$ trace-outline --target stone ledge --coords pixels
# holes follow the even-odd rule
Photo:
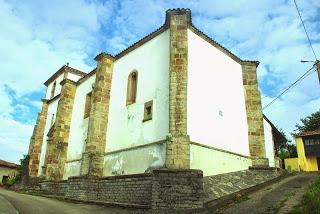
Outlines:
[[[270,180],[264,182],[233,193],[221,197],[216,199],[205,201],[203,205],[205,210],[214,212],[215,211],[220,208],[229,204],[235,201],[241,197],[248,195],[250,193],[254,192],[263,188],[269,185],[277,182],[291,175],[287,174],[281,174],[281,175],[274,178]]]
[[[72,80],[68,79],[63,79],[60,83],[61,87],[62,86],[67,83],[69,83],[75,85],[76,85],[76,82]]]
[[[50,180],[41,180],[43,181],[39,181],[39,183],[51,183],[49,182],[54,183],[67,183],[67,180],[60,180],[56,181]]]
[[[249,156],[244,155],[240,154],[225,150],[214,147],[207,145],[195,142],[192,142],[191,140],[190,144],[193,145],[206,148],[214,150],[221,152],[227,153],[233,155],[245,158],[251,159],[251,157]]]
[[[174,169],[163,168],[159,169],[155,169],[152,171],[154,174],[165,173],[175,174],[184,173],[194,173],[198,174],[202,176],[203,174],[202,170],[194,169]]]
[[[250,165],[249,170],[262,170],[271,171],[275,171],[278,169],[276,167],[262,166],[251,166]]]
[[[86,175],[78,176],[73,176],[68,178],[68,180],[77,179],[81,179],[98,180],[113,180],[120,179],[135,178],[148,177],[152,177],[152,174],[150,173],[141,173],[139,174],[133,174],[123,175],[109,176],[105,177],[91,176]],[[67,181],[66,179],[65,181]]]
[[[150,143],[145,144],[137,145],[134,146],[121,149],[110,151],[104,153],[105,156],[108,155],[112,154],[117,153],[128,151],[134,150],[140,148],[156,145],[160,145],[166,143],[166,140],[162,140],[158,141]]]

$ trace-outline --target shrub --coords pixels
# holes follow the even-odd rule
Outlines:
[[[317,180],[310,185],[308,190],[306,194],[303,197],[300,206],[296,208],[295,209],[292,213],[297,214],[320,214],[320,178],[317,179]]]

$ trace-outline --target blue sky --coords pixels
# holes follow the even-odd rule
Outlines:
[[[261,63],[258,69],[259,86],[262,94],[264,105],[271,101],[276,95],[311,67],[313,63],[305,64],[300,63],[301,59],[314,60],[300,21],[292,0],[279,0],[275,1],[265,0],[258,1],[250,0],[229,1],[207,0],[172,1],[168,0],[124,0],[120,1],[58,0],[47,1],[37,0],[22,1],[12,0],[0,0],[0,62],[1,66],[0,77],[0,159],[18,163],[23,154],[27,153],[29,142],[37,114],[41,107],[41,100],[45,92],[44,81],[64,64],[69,62],[71,66],[88,72],[95,67],[94,57],[101,51],[116,54],[138,40],[159,27],[164,23],[165,11],[170,8],[186,7],[192,10],[192,20],[194,25],[215,40],[243,59],[259,60]],[[263,113],[277,126],[285,130],[287,134],[293,131],[295,123],[300,119],[319,109],[320,103],[320,88],[315,71],[273,105],[266,109]],[[297,0],[300,9],[316,53],[320,58],[320,0]]]

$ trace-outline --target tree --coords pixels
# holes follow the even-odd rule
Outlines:
[[[284,141],[280,143],[278,150],[277,148],[279,158],[281,159],[292,158],[297,157],[297,150],[295,145],[293,144],[291,144],[291,140],[288,140],[288,139],[285,133],[281,128],[277,128],[279,131],[284,137]]]
[[[315,112],[308,116],[304,118],[300,119],[302,125],[298,123],[296,123],[295,128],[296,126],[295,132],[291,134],[295,135],[301,132],[312,131],[314,131],[320,129],[320,109],[316,112]]]

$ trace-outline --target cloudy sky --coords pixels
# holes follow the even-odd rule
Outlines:
[[[44,95],[45,89],[43,82],[68,61],[71,66],[87,72],[95,67],[94,57],[102,50],[112,54],[116,54],[144,36],[153,31],[164,23],[165,11],[169,8],[185,7],[192,9],[193,21],[194,25],[221,44],[243,59],[259,60],[261,63],[258,69],[259,85],[262,95],[264,105],[271,101],[274,97],[311,67],[312,63],[301,64],[300,59],[315,60],[308,43],[292,0],[279,0],[275,1],[265,0],[242,0],[232,1],[204,0],[175,1],[165,0],[118,0],[93,1],[87,0],[53,0],[49,1],[37,0],[20,1],[16,0],[0,0],[0,66],[0,159],[18,163],[23,154],[26,154],[36,117],[41,107],[41,99]],[[277,126],[285,130],[287,134],[293,131],[295,123],[300,119],[319,109],[320,103],[320,89],[316,73],[314,72],[278,101],[264,111],[265,115]],[[320,0],[297,0],[303,18],[317,56],[320,57]]]

